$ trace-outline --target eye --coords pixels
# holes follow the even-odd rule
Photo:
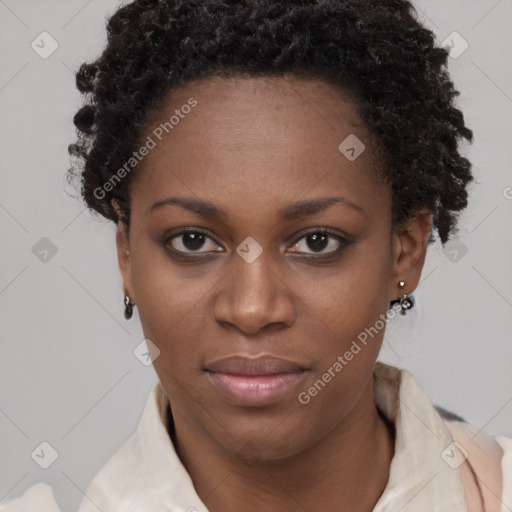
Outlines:
[[[339,234],[328,229],[321,229],[323,230],[310,231],[296,241],[292,247],[292,248],[299,249],[291,252],[299,252],[312,255],[318,254],[320,255],[329,254],[334,254],[340,252],[345,246],[349,245],[349,241],[344,237]],[[311,249],[311,252],[306,251],[307,248]]]
[[[164,242],[166,246],[170,246],[175,251],[181,253],[204,253],[212,251],[217,251],[216,247],[219,247],[205,232],[197,228],[192,229],[182,230],[180,232],[176,233],[170,237]],[[199,250],[206,247],[206,251],[201,251]]]
[[[331,230],[327,228],[315,229],[317,230],[307,232],[291,246],[292,252],[296,252],[314,256],[335,255],[339,253],[346,247],[350,245],[351,241],[337,232]],[[190,254],[199,254],[206,255],[212,252],[222,252],[223,250],[206,232],[199,228],[187,228],[179,231],[166,238],[163,244],[176,255]]]

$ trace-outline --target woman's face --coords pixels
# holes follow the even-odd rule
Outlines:
[[[393,233],[391,226],[391,194],[389,186],[375,178],[369,140],[348,97],[327,83],[286,78],[240,80],[220,78],[190,84],[169,96],[158,120],[148,133],[154,143],[137,168],[131,187],[131,217],[129,246],[119,222],[118,248],[125,289],[137,306],[145,336],[161,350],[153,365],[170,400],[175,423],[195,428],[231,454],[241,454],[249,446],[257,446],[257,457],[276,459],[302,452],[335,429],[357,424],[373,405],[372,373],[384,334],[383,321],[390,301],[398,297],[397,280],[405,280],[408,293],[417,285],[426,248],[405,234]],[[225,377],[208,371],[213,362],[231,356],[254,358],[267,354],[293,362],[303,371],[278,377]],[[223,383],[239,390],[223,392]],[[424,226],[420,236],[430,233]]]

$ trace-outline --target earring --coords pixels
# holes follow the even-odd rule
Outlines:
[[[128,295],[125,295],[124,303],[125,305],[124,315],[127,320],[128,320],[132,317],[133,313],[133,306],[136,304],[132,302],[131,301]]]
[[[414,300],[412,296],[413,295],[408,295],[404,293],[403,292],[405,287],[405,282],[403,281],[399,281],[399,288],[402,293],[398,295],[400,296],[398,301],[401,307],[401,311],[402,315],[406,314],[407,310],[411,309],[414,305]]]

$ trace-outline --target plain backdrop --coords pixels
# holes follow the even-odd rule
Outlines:
[[[0,501],[16,497],[41,480],[52,485],[59,505],[65,510],[76,510],[93,476],[135,430],[150,389],[157,378],[152,366],[144,366],[132,353],[143,339],[136,310],[132,322],[124,321],[122,287],[117,264],[113,224],[91,217],[79,200],[73,200],[64,191],[64,174],[69,166],[67,144],[76,141],[72,118],[82,102],[73,77],[81,62],[95,59],[106,41],[105,16],[115,11],[120,2],[96,0],[0,0],[0,32],[2,63],[0,68],[1,148],[0,226],[2,235],[0,258],[0,317],[2,353],[0,360]],[[449,58],[450,73],[462,95],[456,100],[476,138],[473,145],[465,144],[461,150],[473,163],[477,182],[471,187],[470,207],[462,214],[456,239],[443,250],[439,242],[430,247],[420,284],[415,293],[417,308],[389,325],[379,360],[410,370],[433,402],[459,414],[469,422],[490,433],[512,436],[512,127],[512,65],[510,54],[512,47],[512,0],[432,0],[416,2],[420,19],[436,32],[439,44],[449,38],[458,54],[468,44],[461,56]],[[30,455],[45,440],[58,452],[58,459],[47,469],[40,468]],[[59,47],[46,59],[31,44],[45,37],[45,51],[51,50],[52,40],[40,34],[47,31]]]

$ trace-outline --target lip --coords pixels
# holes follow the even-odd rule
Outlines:
[[[294,388],[305,374],[305,368],[294,362],[268,355],[255,358],[250,358],[239,356],[234,356],[215,361],[207,366],[206,371],[213,385],[226,396],[233,403],[240,406],[258,406],[269,405],[276,402]]]
[[[206,370],[212,372],[216,372],[244,376],[266,376],[284,373],[288,373],[299,372],[305,369],[297,363],[277,357],[268,355],[264,355],[256,358],[252,358],[241,356],[233,356],[217,360],[207,365]]]

